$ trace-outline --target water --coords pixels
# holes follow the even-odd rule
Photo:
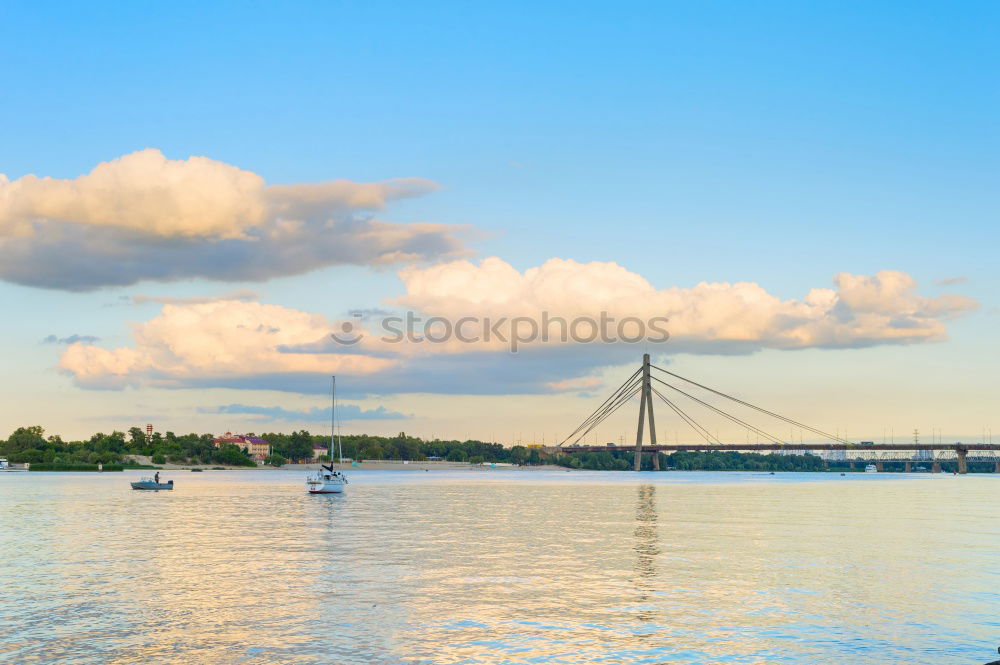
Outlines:
[[[680,473],[655,474],[470,470],[449,472],[354,472],[347,496],[306,496],[303,471],[173,473],[174,492],[144,493],[127,489],[138,474],[0,474],[0,663],[149,663],[250,664],[415,663],[982,664],[1000,643],[1000,477]]]

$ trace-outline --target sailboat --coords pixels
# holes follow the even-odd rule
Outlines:
[[[346,477],[340,468],[335,469],[333,464],[335,436],[339,449],[337,457],[338,461],[338,468],[342,463],[342,443],[337,435],[336,418],[335,375],[331,382],[331,418],[330,461],[329,465],[321,465],[321,469],[314,475],[309,477],[306,482],[308,494],[336,494],[343,493],[348,482]]]

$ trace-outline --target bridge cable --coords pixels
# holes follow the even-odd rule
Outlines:
[[[655,388],[651,388],[652,392],[656,394],[663,401],[698,434],[705,439],[710,446],[716,444],[722,443],[712,437],[710,432],[703,427],[686,414],[682,409],[667,398]]]
[[[852,442],[842,438],[804,424],[768,410],[762,408],[735,397],[731,396],[687,378],[674,373],[654,365],[651,365],[651,367],[672,376],[709,391],[715,394],[758,411],[776,418],[803,429],[844,444],[852,444]]]
[[[615,410],[623,396],[627,398],[631,397],[641,382],[641,379],[635,379],[621,386],[568,436],[558,445],[561,446],[567,441],[577,435],[580,431],[592,429],[593,424],[602,420],[609,414],[609,410]]]
[[[574,444],[583,438],[619,408],[640,392],[641,388],[637,386],[630,394],[623,394],[615,404],[609,406],[605,413],[598,419],[594,421],[591,425],[574,440]]]
[[[570,434],[559,444],[560,447],[582,430],[588,427],[594,419],[598,419],[603,420],[602,413],[610,405],[615,403],[624,393],[629,392],[634,388],[638,377],[642,370],[641,368],[637,370],[628,378]],[[641,378],[637,380],[641,383]]]
[[[765,431],[726,412],[684,391],[679,388],[656,377],[651,377],[656,381],[664,385],[721,415],[733,422],[759,435],[763,435],[767,439],[775,443],[787,444],[788,442],[774,436]]]
[[[588,423],[585,423],[582,433],[576,436],[576,440],[583,438],[588,433],[624,404],[634,397],[641,389],[641,381],[636,381],[631,384],[627,391],[622,392],[616,397],[615,401],[609,404]]]
[[[619,393],[630,389],[630,387],[641,372],[641,369],[637,370],[629,377],[600,405],[583,422],[574,432],[578,431],[581,429],[607,405],[614,400]]]

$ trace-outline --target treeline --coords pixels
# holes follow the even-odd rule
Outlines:
[[[764,455],[756,453],[743,453],[732,451],[685,452],[672,453],[666,456],[666,466],[680,470],[737,471],[794,471],[805,472],[826,470],[827,464],[825,460],[813,454],[795,455]],[[660,468],[665,468],[662,463]]]
[[[4,441],[0,441],[0,455],[15,463],[48,464],[126,464],[136,456],[149,456],[153,464],[217,464],[235,466],[255,466],[247,450],[236,445],[225,445],[215,448],[212,434],[182,434],[154,432],[149,438],[143,429],[135,427],[125,432],[98,433],[85,440],[65,441],[58,435],[47,435],[41,426],[19,427]],[[540,451],[522,446],[506,448],[500,444],[475,440],[425,440],[401,433],[395,436],[345,435],[341,440],[344,458],[377,460],[394,459],[421,461],[436,457],[457,462],[481,463],[486,462],[505,462],[515,464],[544,464]],[[298,461],[313,460],[314,446],[322,446],[328,453],[330,440],[328,435],[314,435],[304,429],[289,434],[269,432],[257,435],[272,445],[271,463],[280,464],[287,460]]]
[[[821,458],[812,454],[800,455],[767,455],[729,451],[659,453],[659,469],[721,471],[827,471],[827,462]],[[635,452],[628,450],[621,451],[581,452],[554,456],[549,459],[551,463],[570,468],[593,470],[631,470]],[[642,466],[644,470],[652,470],[653,463],[651,455],[643,455]]]
[[[126,432],[98,433],[86,440],[65,442],[57,435],[46,436],[42,426],[20,427],[5,441],[0,441],[0,455],[15,463],[62,465],[87,464],[128,464],[135,456],[149,456],[153,464],[215,464],[233,466],[255,466],[246,449],[235,445],[214,446],[212,434],[153,433],[149,438],[141,428],[133,427]],[[507,448],[498,443],[475,440],[426,440],[401,432],[394,436],[344,435],[341,440],[343,456],[350,459],[423,461],[432,458],[476,464],[494,462],[524,465],[555,464],[569,468],[595,470],[631,470],[634,453],[629,449],[595,452],[571,452],[548,456],[538,449],[519,446]],[[717,451],[689,452],[659,453],[660,469],[727,471],[806,471],[847,470],[849,461],[828,461],[814,455],[781,455]],[[327,454],[330,442],[329,436],[300,430],[288,434],[271,432],[257,435],[271,443],[273,456],[266,461],[279,466],[286,461],[312,461],[314,446],[320,446]],[[969,472],[992,472],[993,462],[969,461]],[[946,459],[941,465],[945,473],[954,471],[956,462]],[[902,471],[902,464],[885,464],[885,471]],[[652,469],[652,456],[643,455],[643,468]],[[867,463],[857,459],[855,466]],[[325,453],[321,459],[330,460]]]
[[[847,471],[851,469],[858,471],[863,470],[870,460],[826,460],[814,454],[786,455],[747,453],[732,451],[685,451],[668,454],[659,453],[660,469],[712,471],[805,472],[828,471]],[[547,462],[569,468],[592,470],[632,470],[634,453],[631,449],[611,452],[578,452],[548,457]],[[991,460],[969,460],[968,473],[989,473],[995,471],[995,463]],[[957,462],[953,459],[940,460],[942,472],[953,473],[957,471]],[[883,472],[904,472],[903,462],[885,462]],[[653,470],[652,456],[643,455],[642,466],[644,470]],[[933,461],[915,462],[914,467],[923,464],[928,471]]]
[[[351,459],[423,461],[433,457],[455,462],[467,462],[471,463],[496,462],[531,465],[545,463],[539,450],[522,446],[507,448],[498,443],[475,440],[426,440],[400,432],[397,436],[355,435],[343,435],[335,447],[334,456],[342,449],[343,457]],[[258,435],[271,443],[274,452],[289,460],[312,458],[313,446],[322,446],[325,450],[323,458],[329,460],[330,435],[313,435],[304,429],[290,434],[268,432]]]
[[[42,426],[18,427],[6,441],[0,442],[0,453],[12,462],[50,465],[99,464],[126,464],[136,456],[149,456],[154,464],[174,463],[191,464],[218,464],[234,466],[255,466],[245,449],[232,445],[215,448],[212,434],[195,434],[177,435],[172,432],[160,433],[155,431],[150,438],[139,427],[131,428],[128,432],[96,433],[86,440],[65,441],[58,435],[46,436]]]

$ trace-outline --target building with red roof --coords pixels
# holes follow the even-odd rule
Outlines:
[[[216,448],[226,445],[235,445],[241,448],[246,448],[253,459],[257,461],[262,461],[271,454],[271,444],[265,440],[252,435],[235,435],[227,431],[224,435],[214,438],[213,442]]]

